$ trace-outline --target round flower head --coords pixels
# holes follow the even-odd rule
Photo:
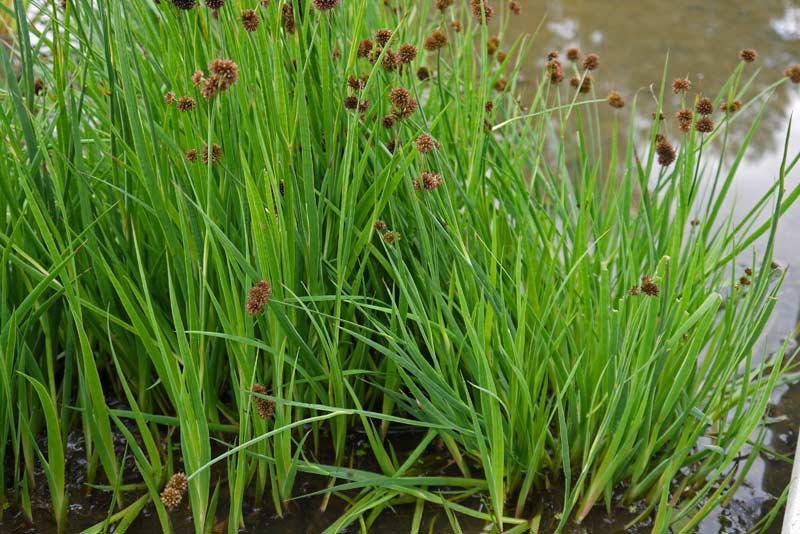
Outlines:
[[[400,235],[398,232],[390,230],[383,234],[383,240],[388,244],[392,244],[400,239]]]
[[[672,84],[672,89],[673,93],[677,94],[682,92],[686,92],[690,90],[692,85],[690,80],[687,78],[680,78],[674,80]]]
[[[673,146],[662,136],[658,136],[655,146],[659,164],[663,166],[669,166],[676,158],[676,152]]]
[[[296,32],[296,26],[294,14],[292,5],[289,3],[284,3],[281,7],[281,12],[282,24],[284,28],[287,33],[292,34]]]
[[[387,129],[392,129],[396,121],[396,116],[392,113],[383,117],[381,122],[383,127]]]
[[[560,61],[556,59],[552,59],[547,63],[546,68],[548,74],[552,83],[560,83],[564,78],[564,73]]]
[[[625,104],[624,99],[620,93],[616,91],[611,91],[606,99],[611,107],[619,109],[619,108],[623,108]]]
[[[581,81],[580,77],[575,76],[570,79],[570,85],[573,87],[578,89],[580,93],[586,93],[590,92],[592,87],[593,79],[590,75],[585,75]]]
[[[520,15],[521,13],[521,8],[520,3],[515,0],[511,0],[509,3],[509,10],[515,15]]]
[[[701,133],[709,133],[713,131],[714,125],[714,120],[710,117],[706,116],[698,120],[695,125],[696,130]]]
[[[194,98],[187,96],[183,96],[178,99],[177,106],[179,110],[184,112],[192,110],[196,105],[196,101]]]
[[[219,92],[220,85],[221,83],[220,76],[216,74],[212,74],[206,81],[201,89],[201,94],[204,98],[209,99],[214,98]]]
[[[193,73],[191,80],[194,86],[197,86],[204,82],[204,75],[202,71],[198,70]]]
[[[352,89],[358,91],[363,90],[366,84],[365,80],[356,77],[351,75],[348,80],[348,86]]]
[[[424,171],[419,178],[414,180],[414,187],[418,190],[424,189],[429,191],[437,188],[441,186],[443,182],[441,175],[439,173]]]
[[[398,57],[401,64],[407,64],[411,62],[416,58],[417,54],[417,47],[409,43],[405,43],[400,46],[398,50]]]
[[[417,71],[417,78],[421,81],[428,81],[430,78],[430,72],[428,68],[423,66],[424,67],[420,67]]]
[[[188,489],[188,480],[186,476],[183,472],[175,472],[171,477],[166,486],[176,489],[183,497]]]
[[[485,22],[488,23],[493,15],[493,8],[484,0],[471,0],[471,9],[475,17],[479,23],[483,23],[485,17]]]
[[[444,11],[453,4],[453,0],[435,0],[435,5],[437,9],[443,12]]]
[[[593,53],[585,56],[582,63],[583,68],[587,70],[595,70],[599,65],[599,56]]]
[[[274,415],[275,407],[275,403],[273,401],[259,397],[255,397],[254,401],[256,406],[257,412],[261,419],[269,419]],[[262,384],[254,384],[252,388],[252,392],[258,395],[267,395],[267,388]]]
[[[724,101],[720,103],[719,109],[727,113],[734,113],[738,111],[742,108],[743,104],[741,100],[736,99],[729,103]]]
[[[373,48],[373,42],[369,39],[364,39],[359,42],[357,56],[360,58],[368,58]]]
[[[231,85],[232,85],[238,81],[239,74],[238,67],[234,61],[227,59],[214,59],[209,65],[209,70],[214,74],[218,75],[221,83],[220,89],[224,91]]]
[[[439,143],[430,135],[427,133],[420,134],[415,143],[417,148],[421,153],[425,154],[439,147]]]
[[[446,34],[440,30],[436,30],[424,40],[424,48],[429,51],[434,51],[439,49],[443,47],[448,44],[448,39]]]
[[[500,64],[504,63],[507,57],[507,56],[506,52],[502,51],[498,51],[496,55],[497,60]]]
[[[393,72],[401,62],[398,56],[394,51],[390,49],[386,49],[383,55],[381,63],[383,68],[386,72]]]
[[[224,4],[224,0],[205,0],[205,5],[209,8],[215,10],[222,8]]]
[[[739,52],[739,56],[741,60],[747,63],[751,63],[757,60],[758,55],[756,51],[752,49],[744,49]]]
[[[788,67],[784,70],[784,75],[789,78],[791,82],[796,84],[800,83],[800,64],[795,64]]]
[[[703,97],[698,100],[695,106],[695,111],[699,114],[705,116],[713,114],[714,108],[713,101],[707,97]]]
[[[457,33],[461,31],[461,22],[457,20],[453,20],[448,23],[448,25],[453,31]]]
[[[573,61],[573,62],[578,60],[580,56],[580,52],[579,48],[575,47],[571,47],[566,50],[566,56],[568,60]]]
[[[346,97],[343,102],[345,109],[349,110],[353,110],[357,109],[358,105],[358,98],[355,96],[351,95]]]
[[[643,282],[641,288],[642,292],[646,295],[653,297],[657,297],[659,294],[659,287],[651,281],[650,277],[642,277]]]
[[[359,101],[358,106],[357,108],[359,112],[363,113],[368,109],[369,105],[369,100],[365,99],[363,99]]]
[[[379,232],[383,232],[387,229],[387,225],[386,224],[383,220],[379,219],[374,222],[374,229]]]
[[[211,148],[210,161],[212,164],[218,161],[222,154],[222,150],[220,145],[214,143]],[[202,158],[203,162],[207,165],[209,164],[209,150],[208,145],[204,145],[202,152]]]
[[[393,34],[391,30],[387,29],[379,29],[375,34],[375,39],[379,45],[379,46],[384,47],[388,44],[391,39]]]
[[[682,109],[676,113],[676,117],[679,126],[679,130],[683,132],[689,132],[691,128],[693,118],[693,114],[691,110],[687,109]]]
[[[242,17],[242,24],[245,30],[249,32],[254,32],[257,30],[259,23],[259,18],[257,13],[255,10],[251,10],[243,10],[241,15]]]
[[[173,5],[179,9],[186,10],[191,10],[195,5],[195,0],[172,0]]]
[[[261,314],[269,301],[272,291],[270,283],[265,280],[261,280],[254,285],[249,291],[246,303],[246,310],[249,315],[253,316]]]
[[[321,11],[325,11],[330,10],[334,8],[339,4],[339,0],[313,0],[313,4],[315,8]]]
[[[496,52],[500,45],[499,37],[493,36],[488,38],[487,43],[487,54],[492,55]]]
[[[493,88],[498,92],[502,92],[506,90],[508,85],[508,79],[504,77],[501,77],[495,81]]]
[[[174,104],[174,103],[176,99],[176,95],[173,91],[169,91],[164,94],[164,100],[166,104],[170,105]]]
[[[167,510],[172,510],[178,507],[182,500],[182,496],[180,492],[174,488],[168,486],[164,489],[160,495],[160,500]]]
[[[186,159],[190,162],[193,162],[197,160],[198,154],[197,149],[193,148],[186,151],[185,154]]]
[[[406,106],[411,99],[410,92],[406,88],[402,87],[396,87],[390,90],[389,96],[389,100],[394,107],[398,108],[402,108]]]

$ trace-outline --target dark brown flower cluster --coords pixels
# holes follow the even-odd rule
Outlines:
[[[500,40],[498,36],[493,36],[488,38],[487,43],[487,54],[491,56],[497,51],[500,45]]]
[[[396,231],[391,230],[384,232],[382,238],[384,242],[390,245],[399,240],[400,238],[400,233]]]
[[[172,510],[179,506],[188,488],[188,481],[186,475],[181,472],[173,474],[160,495],[160,499],[163,504],[168,510]]]
[[[704,116],[695,123],[695,128],[698,132],[703,133],[709,133],[713,131],[714,127],[714,122],[712,118],[708,116]]]
[[[198,80],[198,71],[192,76],[192,82],[204,83],[201,89],[202,96],[207,99],[212,99],[220,93],[228,90],[232,85],[238,81],[239,75],[238,67],[234,61],[227,59],[215,59],[209,65],[210,76],[204,80],[201,75]]]
[[[594,70],[598,68],[599,64],[599,55],[592,53],[585,56],[582,62],[583,68],[587,70]]]
[[[742,108],[743,104],[741,100],[736,99],[731,102],[722,101],[719,106],[719,110],[728,113],[734,113],[738,111]]]
[[[255,32],[259,25],[259,17],[256,11],[251,9],[247,9],[242,11],[241,16],[242,20],[242,24],[245,30],[249,32]]]
[[[435,172],[424,171],[419,178],[415,178],[413,184],[414,188],[418,191],[423,190],[423,189],[428,191],[433,190],[441,186],[443,182],[441,175]]]
[[[435,6],[438,10],[443,12],[444,11],[453,4],[453,0],[435,0]]]
[[[568,60],[573,61],[573,62],[578,60],[580,56],[580,49],[576,47],[571,47],[566,50],[566,56]]]
[[[677,94],[682,92],[684,93],[689,91],[692,86],[691,81],[687,78],[678,78],[673,81],[672,85],[672,89],[673,93]]]
[[[519,2],[515,0],[510,0],[509,5],[509,10],[515,15],[520,15],[521,13],[521,6]]]
[[[248,292],[248,297],[246,303],[246,310],[249,315],[254,316],[261,314],[269,301],[272,293],[272,288],[270,283],[265,280],[261,280],[254,285]]]
[[[479,23],[483,23],[485,21],[487,24],[490,21],[493,14],[493,9],[486,0],[471,0],[471,9],[476,19]]]
[[[624,99],[620,93],[616,91],[611,91],[608,96],[607,100],[610,106],[614,108],[619,109],[624,107],[625,103]]]
[[[375,39],[380,47],[386,47],[389,43],[393,35],[392,31],[388,29],[378,29],[375,34]]]
[[[222,149],[220,145],[213,143],[209,155],[209,149],[208,145],[204,145],[202,152],[202,159],[204,164],[208,165],[210,160],[211,164],[213,164],[217,162],[222,155]]]
[[[427,81],[429,80],[431,76],[430,72],[428,68],[423,66],[424,67],[420,67],[417,71],[417,78],[421,81]]]
[[[186,159],[190,162],[192,162],[196,161],[198,156],[198,152],[196,148],[193,148],[186,151],[185,154]]]
[[[281,7],[281,18],[284,29],[288,34],[294,34],[296,31],[296,23],[293,8],[291,3],[284,3]]]
[[[752,49],[744,49],[739,52],[739,56],[741,60],[747,63],[751,63],[757,60],[758,55],[756,51]]]
[[[427,51],[435,51],[440,49],[448,44],[448,38],[446,34],[442,31],[437,29],[432,34],[425,38],[423,45]]]
[[[787,67],[784,71],[784,75],[789,78],[791,82],[796,84],[800,83],[800,64],[795,64]]]
[[[213,10],[217,10],[223,7],[224,3],[224,0],[205,0],[205,5],[209,8]]]
[[[397,53],[399,60],[400,64],[408,64],[415,60],[417,56],[417,47],[409,43],[405,43],[400,46]]]
[[[195,108],[197,103],[195,99],[191,97],[187,96],[183,96],[178,99],[177,104],[177,109],[183,112],[189,111]]]
[[[339,0],[313,0],[313,4],[315,8],[321,11],[327,11],[335,8],[339,4]]]
[[[438,149],[440,146],[439,142],[434,139],[430,134],[426,133],[421,133],[418,137],[415,143],[418,150],[423,154],[430,152],[431,150]]]
[[[190,10],[195,7],[196,0],[172,0],[173,5],[179,9],[186,10]]]
[[[689,132],[691,129],[693,118],[693,112],[689,109],[680,109],[676,114],[676,118],[678,122],[678,127],[680,131],[685,132]]]
[[[659,287],[655,284],[650,276],[641,276],[641,290],[644,294],[649,296],[656,297],[659,295]]]
[[[660,134],[656,136],[655,148],[659,164],[665,167],[673,163],[676,158],[676,152],[672,144],[662,135]]]
[[[418,106],[416,99],[412,97],[409,91],[403,87],[394,87],[389,94],[389,100],[393,108],[394,119],[401,120],[407,118],[417,110]]]
[[[258,415],[262,419],[269,419],[274,416],[275,408],[275,402],[271,400],[263,398],[259,396],[255,396],[254,401]],[[267,388],[262,384],[257,383],[253,385],[252,392],[258,395],[267,395]]]
[[[576,75],[570,79],[570,85],[575,88],[579,90],[580,93],[587,93],[591,91],[593,82],[593,76],[586,74],[582,79]]]
[[[373,42],[368,38],[360,41],[358,46],[357,57],[362,58],[369,58],[370,54],[373,49]]]
[[[565,76],[561,63],[558,59],[551,59],[546,65],[546,70],[548,75],[551,82],[557,84],[562,82]]]
[[[714,110],[714,105],[712,100],[706,97],[701,97],[703,98],[698,99],[695,106],[695,110],[698,114],[703,116],[707,116],[712,114]]]

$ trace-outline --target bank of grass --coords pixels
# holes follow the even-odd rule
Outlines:
[[[439,13],[432,2],[347,1],[326,12],[308,2],[294,3],[295,33],[286,32],[283,4],[225,2],[216,19],[203,3],[183,12],[169,2],[48,2],[32,6],[44,27],[28,26],[23,0],[3,12],[17,22],[14,54],[4,54],[0,191],[2,260],[0,312],[0,466],[6,499],[31,519],[35,467],[43,466],[57,524],[69,532],[64,450],[68,431],[85,437],[88,481],[113,494],[115,503],[97,533],[115,522],[122,533],[150,505],[167,533],[173,528],[162,492],[174,471],[188,474],[188,500],[197,533],[210,531],[217,518],[227,518],[230,533],[243,524],[242,501],[270,502],[280,514],[300,492],[293,482],[300,471],[329,479],[327,494],[349,504],[329,533],[354,522],[363,531],[394,502],[417,503],[413,531],[419,529],[425,509],[443,508],[456,529],[459,513],[483,518],[498,531],[526,532],[540,519],[539,496],[551,486],[564,488],[560,528],[601,504],[644,502],[657,532],[688,532],[736,488],[760,449],[767,401],[791,361],[784,349],[767,355],[758,347],[783,277],[770,258],[778,217],[800,194],[783,180],[799,159],[786,145],[784,161],[764,183],[764,198],[742,221],[725,215],[735,174],[761,115],[748,124],[716,111],[714,133],[678,132],[664,80],[656,94],[625,95],[627,106],[611,117],[603,95],[582,94],[543,73],[528,102],[516,101],[518,72],[530,41],[501,42],[508,55],[501,64],[482,43],[504,26],[506,5],[496,5],[492,26],[481,25],[463,1]],[[358,43],[383,28],[395,32],[389,48],[410,42],[420,48],[411,65],[391,72],[358,56]],[[238,64],[238,81],[208,100],[190,78],[219,57]],[[643,139],[620,117],[654,95],[668,118]],[[378,472],[349,469],[348,432],[364,430]],[[731,51],[732,76],[714,101],[732,101],[747,91],[756,67],[737,62]],[[427,429],[417,448],[404,458],[385,440],[387,429],[409,425]],[[389,130],[380,123],[391,110],[390,89],[402,86],[420,107]],[[448,476],[418,470],[418,461],[435,441],[449,453],[458,471]],[[273,291],[261,314],[247,314],[248,290],[263,279]],[[678,149],[674,163],[659,166],[655,139],[659,128]],[[183,113],[163,98],[167,92],[194,97],[197,107]],[[437,26],[450,42],[432,53],[421,46]],[[256,32],[243,31],[240,10],[253,8],[261,20]],[[430,132],[440,146],[422,155],[414,140]],[[721,155],[733,130],[745,138],[737,154]],[[761,110],[782,78],[745,105]],[[443,184],[428,191],[420,177],[424,171],[440,173]],[[202,164],[203,145],[222,148],[216,164]],[[344,109],[345,97],[370,101],[364,113]],[[489,506],[478,511],[462,503],[481,494]],[[562,58],[566,78],[588,74]],[[602,121],[614,121],[611,147],[601,133]],[[137,473],[124,472],[122,454],[133,455]],[[364,89],[348,89],[348,77],[364,75]],[[762,235],[767,243],[756,256],[751,245]],[[314,460],[330,447],[330,466]],[[415,75],[420,66],[432,72],[427,82]]]

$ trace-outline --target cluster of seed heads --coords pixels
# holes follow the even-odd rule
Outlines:
[[[437,172],[424,171],[419,178],[415,178],[413,184],[414,188],[418,191],[424,190],[431,191],[441,186],[443,182],[442,176]]]
[[[261,280],[251,287],[248,293],[248,297],[246,303],[246,310],[249,315],[254,316],[261,314],[269,301],[272,291],[271,284],[265,280]]]
[[[658,163],[665,167],[671,164],[676,158],[676,151],[670,142],[662,135],[658,134],[656,137],[655,146],[656,153],[658,156]]]
[[[632,286],[629,292],[631,295],[636,296],[642,293],[648,296],[655,297],[659,296],[659,287],[655,284],[650,276],[645,275],[641,277],[641,286],[636,285]]]
[[[425,154],[431,151],[440,147],[440,145],[430,134],[426,133],[421,133],[418,137],[415,143],[418,150],[423,154]]]
[[[373,223],[373,228],[380,234],[382,238],[387,244],[391,244],[398,240],[399,240],[400,236],[399,232],[389,230],[387,224],[382,219],[378,219]]]
[[[625,103],[624,99],[620,93],[616,91],[611,91],[608,96],[607,100],[610,106],[614,108],[619,109],[624,107]]]
[[[266,420],[272,418],[275,412],[275,402],[271,400],[263,398],[259,396],[255,396],[254,399],[256,410],[260,418]],[[267,395],[267,388],[262,384],[253,384],[252,392],[258,395]]]
[[[163,504],[168,510],[172,510],[179,506],[188,488],[188,481],[186,476],[183,472],[179,472],[172,475],[161,494],[160,495],[160,499]]]
[[[214,59],[209,65],[210,76],[206,79],[202,72],[198,70],[193,74],[191,79],[193,84],[197,86],[202,84],[201,95],[206,99],[212,99],[220,93],[226,91],[239,80],[239,70],[237,64],[233,61],[229,59]]]
[[[474,16],[479,23],[488,23],[491,19],[494,11],[492,7],[490,6],[486,0],[471,0],[470,6]]]

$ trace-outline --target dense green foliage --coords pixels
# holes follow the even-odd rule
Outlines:
[[[788,153],[757,206],[744,220],[731,220],[723,208],[760,113],[777,82],[733,114],[718,113],[712,134],[677,131],[670,106],[644,137],[617,117],[636,113],[640,98],[631,94],[623,111],[551,78],[546,68],[520,105],[517,74],[530,42],[514,42],[500,62],[484,45],[511,14],[498,4],[488,26],[462,0],[440,13],[431,2],[350,0],[324,12],[308,1],[294,3],[294,33],[286,30],[287,9],[279,2],[225,2],[216,17],[203,3],[182,11],[169,2],[52,1],[41,7],[38,27],[29,26],[23,0],[5,11],[17,24],[11,52],[4,51],[0,156],[0,470],[13,504],[29,514],[35,464],[44,466],[56,519],[65,529],[68,499],[63,450],[69,430],[85,436],[90,480],[115,493],[117,505],[110,513],[123,531],[146,506],[154,506],[166,533],[172,528],[162,491],[174,471],[188,474],[188,498],[197,532],[208,532],[216,517],[228,517],[230,533],[242,524],[241,500],[270,500],[279,514],[294,495],[298,471],[330,478],[329,491],[350,504],[331,532],[358,520],[363,530],[392,502],[445,507],[454,525],[463,513],[523,532],[540,513],[536,495],[553,485],[563,492],[562,524],[583,518],[596,503],[645,502],[656,531],[689,531],[740,482],[758,450],[765,404],[790,359],[757,352],[783,274],[770,263],[777,216],[797,199],[800,189],[784,190],[783,179],[799,158]],[[365,430],[378,473],[346,469],[348,432]],[[420,471],[417,462],[437,439],[458,467],[452,477]],[[732,75],[715,100],[732,102],[748,91],[752,66],[731,61]],[[400,456],[385,438],[389,427],[424,427],[420,446]],[[359,41],[387,28],[395,33],[380,58],[358,57]],[[215,59],[235,61],[239,77],[218,85],[207,81]],[[676,160],[662,167],[658,161],[658,127],[676,145]],[[385,70],[402,42],[420,48],[410,64]],[[247,307],[248,292],[260,279],[270,282],[271,294]],[[741,149],[725,157],[729,128],[745,134]],[[439,26],[449,42],[430,52],[422,43]],[[254,7],[260,22],[254,32],[244,31],[241,11]],[[485,495],[489,512],[469,508],[458,501],[474,494]],[[414,142],[425,132],[434,138],[430,152],[422,153]],[[218,160],[204,165],[204,145],[221,149]],[[124,473],[124,452],[134,456],[138,474]],[[194,98],[183,112],[167,93]],[[328,446],[334,451],[331,466],[314,460]],[[580,65],[563,62],[568,76],[586,76]],[[763,234],[769,243],[757,258],[751,246]],[[218,505],[220,493],[230,495],[230,510]],[[422,81],[415,72],[424,65],[432,76]],[[610,144],[601,124],[614,125]],[[395,109],[393,128],[382,124]]]

